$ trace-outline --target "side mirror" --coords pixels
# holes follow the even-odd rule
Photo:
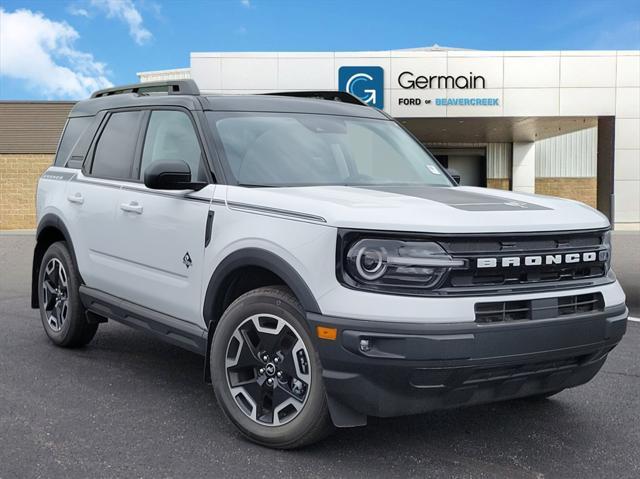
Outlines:
[[[456,170],[452,168],[447,168],[447,170],[449,174],[458,185],[460,184],[461,178],[460,173]]]
[[[191,182],[191,171],[189,165],[183,161],[179,160],[177,161],[163,161],[153,162],[146,170],[144,174],[144,185],[151,189],[174,190],[200,190],[206,186],[207,182]]]

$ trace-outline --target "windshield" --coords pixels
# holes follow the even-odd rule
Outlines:
[[[279,113],[233,113],[207,112],[209,119],[222,146],[231,171],[239,184],[251,186],[306,186],[329,185],[368,186],[377,185],[448,186],[452,184],[435,160],[409,135],[394,121],[313,114]]]

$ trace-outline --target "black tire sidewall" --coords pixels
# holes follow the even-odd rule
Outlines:
[[[44,254],[40,267],[38,278],[38,290],[39,308],[41,320],[46,333],[51,340],[55,344],[63,346],[69,344],[76,335],[77,329],[82,326],[86,320],[83,315],[84,310],[79,297],[79,283],[78,276],[73,261],[65,242],[56,242],[51,245]],[[42,286],[46,267],[49,261],[54,258],[58,259],[63,266],[67,275],[68,312],[66,320],[63,324],[61,330],[56,332],[49,326],[44,306]]]
[[[302,312],[298,304],[294,301],[288,301],[281,296],[271,295],[266,291],[262,294],[257,291],[245,298],[241,297],[227,309],[216,328],[211,347],[211,366],[213,387],[218,401],[228,417],[244,434],[254,441],[268,446],[285,447],[290,444],[304,441],[305,436],[317,426],[319,420],[323,420],[327,415],[326,394],[323,386],[321,365]],[[283,319],[293,327],[302,340],[310,356],[311,368],[311,385],[305,405],[295,418],[285,424],[278,426],[269,426],[258,424],[242,412],[236,403],[229,389],[224,365],[228,343],[236,328],[244,321],[255,314],[273,314]]]

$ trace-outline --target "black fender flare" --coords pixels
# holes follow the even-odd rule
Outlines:
[[[276,254],[260,248],[243,248],[228,255],[216,268],[211,277],[206,291],[203,309],[203,317],[208,330],[208,337],[205,361],[205,381],[210,382],[209,358],[210,354],[210,345],[218,318],[214,317],[215,313],[214,309],[216,300],[220,294],[224,294],[222,287],[226,278],[236,270],[240,268],[249,266],[260,267],[270,271],[282,279],[291,290],[301,304],[305,311],[321,314],[320,308],[311,290],[297,271],[285,260]]]
[[[216,297],[221,293],[221,286],[228,275],[239,268],[249,266],[261,267],[270,271],[280,277],[291,290],[306,311],[321,314],[320,308],[311,290],[300,275],[288,262],[272,252],[258,248],[243,248],[228,255],[215,269],[210,279],[206,292],[203,308],[203,317],[206,324],[217,319],[212,317],[214,313],[214,305]]]
[[[51,228],[58,230],[64,238],[75,266],[76,270],[80,276],[81,283],[84,283],[81,276],[78,266],[74,247],[68,229],[62,219],[57,215],[53,213],[49,213],[44,215],[38,224],[36,232],[36,243],[33,255],[32,274],[31,297],[31,304],[32,308],[39,308],[38,291],[38,280],[40,265],[40,261],[46,250],[43,250],[41,243],[41,236],[46,229]]]

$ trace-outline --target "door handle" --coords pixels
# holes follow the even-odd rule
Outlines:
[[[143,207],[136,201],[132,201],[128,203],[123,203],[120,205],[120,209],[126,212],[129,212],[138,214],[142,214],[143,210]]]
[[[68,195],[67,198],[69,202],[78,204],[82,204],[84,203],[84,199],[81,193],[78,192],[73,195]]]

